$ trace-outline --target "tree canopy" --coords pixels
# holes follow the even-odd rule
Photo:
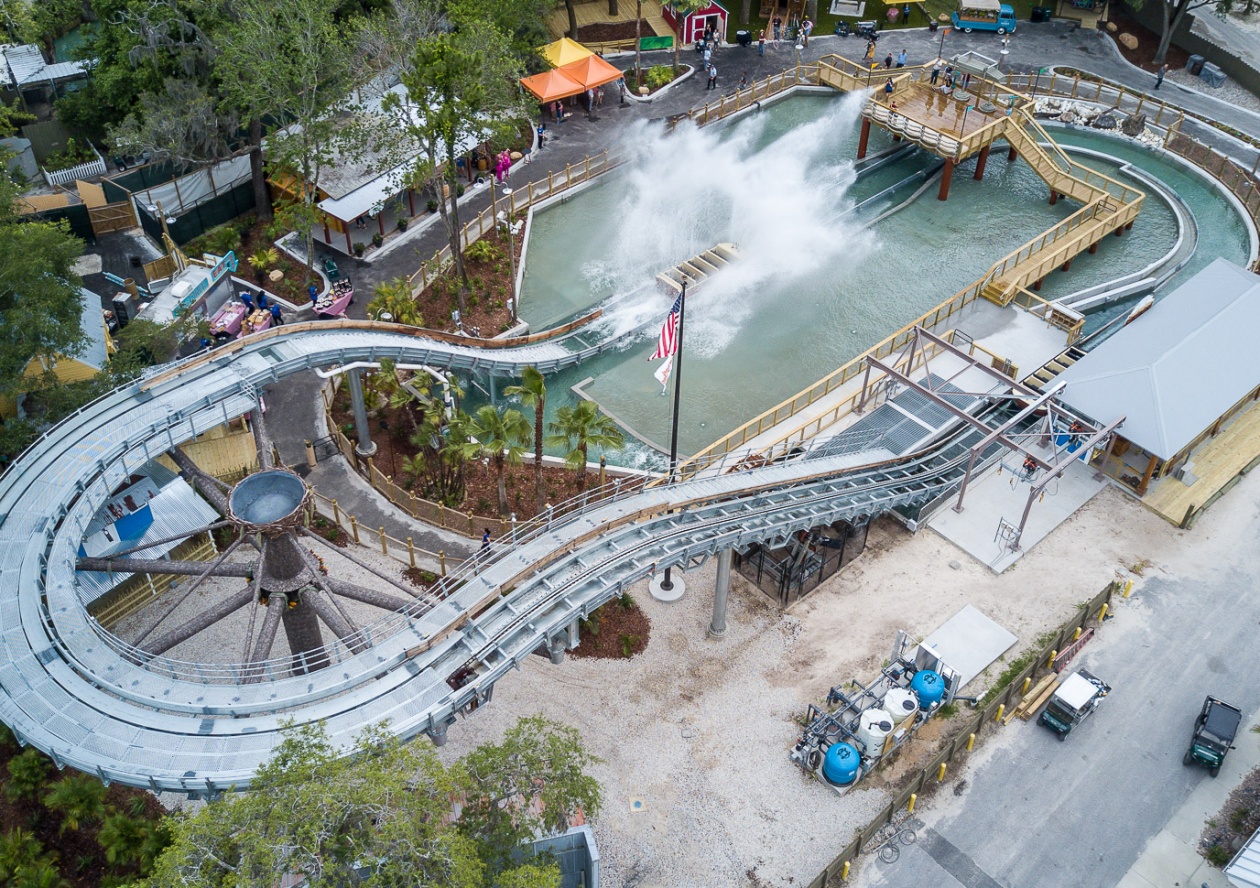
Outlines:
[[[278,874],[303,875],[312,887],[350,884],[432,886],[455,888],[557,888],[560,873],[552,860],[523,858],[519,848],[548,829],[564,829],[579,810],[594,816],[600,805],[599,787],[584,771],[597,760],[583,750],[576,729],[531,717],[510,728],[501,744],[482,745],[456,764],[444,765],[427,739],[402,743],[381,729],[365,731],[353,756],[342,755],[320,725],[290,728],[271,761],[258,773],[248,793],[211,802],[195,815],[175,818],[171,823],[173,842],[157,861],[148,888],[189,888],[273,884]]]

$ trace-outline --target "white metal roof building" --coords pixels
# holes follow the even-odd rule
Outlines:
[[[1066,384],[1063,401],[1082,413],[1097,418],[1124,415],[1123,438],[1149,457],[1152,475],[1173,470],[1226,419],[1246,406],[1260,384],[1260,350],[1255,347],[1256,330],[1260,330],[1260,278],[1220,257],[1057,376]]]
[[[1226,876],[1231,884],[1237,888],[1260,888],[1260,831],[1257,831],[1247,842],[1224,870]]]
[[[4,63],[2,72],[7,86],[21,90],[44,85],[52,86],[58,83],[85,77],[92,64],[86,61],[72,61],[47,64],[37,45],[0,45],[0,53],[3,57]]]

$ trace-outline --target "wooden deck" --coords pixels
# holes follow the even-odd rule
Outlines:
[[[587,25],[629,22],[634,22],[636,7],[635,2],[623,2],[618,4],[619,12],[617,16],[609,16],[607,0],[590,0],[590,2],[575,2],[574,6],[576,18],[579,29]],[[661,15],[661,3],[657,0],[642,0],[642,18],[650,27],[652,32],[645,32],[641,36],[674,36],[674,33]],[[564,6],[560,5],[546,18],[546,27],[554,40],[566,36],[568,29],[568,17]]]
[[[964,96],[961,100],[923,83],[916,82],[905,85],[892,96],[897,113],[928,128],[960,138],[977,131],[999,119],[1007,111],[1004,107],[986,114],[975,107],[980,100],[969,92],[959,93]],[[879,89],[897,70],[885,71],[882,67],[873,71],[870,79],[872,87]],[[881,91],[872,96],[875,103],[888,107],[890,101]],[[969,105],[973,106],[969,112],[965,109]]]
[[[1180,526],[1192,507],[1196,510],[1201,508],[1260,456],[1260,410],[1254,405],[1235,418],[1213,439],[1198,448],[1192,456],[1191,472],[1198,478],[1190,485],[1171,477],[1166,477],[1153,484],[1142,501],[1148,507],[1169,521]]]

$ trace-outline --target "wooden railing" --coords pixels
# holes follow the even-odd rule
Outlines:
[[[1066,306],[1044,299],[1026,288],[1020,287],[1016,291],[1011,304],[1023,309],[1040,318],[1050,325],[1065,331],[1067,344],[1072,345],[1078,340],[1085,324],[1085,315]]]
[[[497,193],[492,203],[461,228],[460,241],[461,249],[465,249],[486,233],[495,229],[497,213],[501,211],[512,217],[537,202],[567,190],[615,167],[620,162],[606,149],[598,155],[588,156],[578,164],[567,164],[563,172],[549,172],[545,180],[539,179],[517,187],[508,195]],[[446,245],[437,251],[432,258],[422,263],[419,269],[407,278],[414,294],[418,295],[435,277],[439,276],[451,260],[450,246]]]
[[[769,76],[729,95],[723,95],[699,108],[672,117],[667,121],[666,132],[672,131],[681,121],[690,120],[701,126],[713,123],[777,94],[797,86],[818,84],[819,64],[809,64],[797,66]]]

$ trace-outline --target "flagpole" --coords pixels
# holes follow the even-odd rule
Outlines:
[[[685,316],[685,302],[687,281],[684,277],[679,302],[678,341],[677,350],[674,356],[673,370],[675,381],[669,468],[669,484],[673,484],[676,479],[680,407],[681,373],[683,353],[683,340]],[[670,567],[666,567],[660,588],[667,592],[673,589]]]

